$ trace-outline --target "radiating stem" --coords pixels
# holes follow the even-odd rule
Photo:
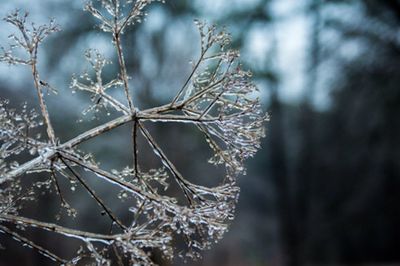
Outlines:
[[[61,150],[68,149],[88,140],[96,137],[104,133],[116,128],[129,122],[133,119],[131,115],[125,115],[92,129],[85,132],[81,134],[67,142],[47,152],[47,153],[35,158],[20,166],[16,169],[9,172],[4,176],[0,179],[0,183],[10,180],[25,173],[43,162],[43,160],[48,160],[52,158]]]
[[[128,78],[126,66],[124,57],[122,47],[120,36],[120,33],[115,33],[114,36],[115,46],[117,51],[118,59],[120,67],[121,77],[123,81],[124,85],[124,89],[125,95],[127,99],[129,108],[132,113],[134,113],[134,107],[131,96],[129,90]]]
[[[42,115],[47,129],[47,134],[52,144],[54,145],[56,144],[56,140],[54,130],[51,123],[49,114],[46,103],[45,102],[42,89],[42,85],[40,83],[39,76],[36,63],[36,58],[32,58],[32,73],[34,81],[35,88],[36,88],[40,106]]]
[[[157,143],[155,141],[150,134],[144,127],[144,126],[139,123],[139,126],[143,135],[147,140],[153,149],[155,153],[163,162],[171,172],[174,176],[178,184],[182,189],[190,205],[193,205],[193,200],[188,193],[189,190],[192,194],[196,194],[189,186],[188,188],[187,182],[179,172],[175,166],[168,158]]]
[[[73,175],[82,185],[95,200],[98,204],[98,205],[102,207],[104,211],[105,211],[112,221],[119,225],[122,229],[128,228],[124,225],[122,223],[116,216],[112,211],[112,210],[108,208],[100,197],[96,195],[95,191],[92,189],[90,187],[79,175],[61,156],[60,159],[67,168]]]
[[[61,153],[62,157],[70,161],[98,175],[99,175],[109,182],[117,185],[124,189],[124,190],[129,191],[137,195],[142,199],[146,198],[153,201],[158,202],[160,202],[160,200],[157,196],[147,193],[134,185],[131,183],[125,181],[116,176],[93,165],[90,165],[84,162],[73,156],[66,153]]]
[[[30,240],[24,237],[13,231],[2,225],[0,225],[0,230],[16,239],[18,241],[22,242],[23,244],[28,246],[42,254],[57,262],[62,264],[66,264],[68,262],[67,261],[59,257],[53,253]]]
[[[196,72],[200,65],[207,51],[207,49],[205,49],[201,54],[196,64],[193,68],[190,74],[185,82],[174,98],[170,105],[171,107],[175,105],[175,104],[178,100],[186,88]]]
[[[45,230],[68,236],[74,238],[80,239],[84,238],[88,238],[92,241],[106,242],[107,243],[112,240],[116,239],[119,235],[108,235],[93,233],[67,228],[56,224],[43,222],[32,219],[26,218],[19,216],[0,214],[0,220],[3,221],[26,226],[35,227]]]
[[[133,133],[133,140],[134,158],[134,166],[135,178],[139,178],[139,174],[138,159],[138,146],[137,139],[138,119],[136,119],[134,120]]]

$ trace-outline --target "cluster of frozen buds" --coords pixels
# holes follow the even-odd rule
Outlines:
[[[22,217],[18,212],[0,212],[0,231],[8,234],[50,258],[63,264],[76,264],[83,258],[91,258],[99,265],[111,265],[111,257],[118,260],[119,264],[140,265],[152,265],[151,252],[158,249],[166,259],[171,260],[178,254],[185,258],[198,259],[202,250],[210,248],[211,244],[222,238],[233,218],[239,192],[236,182],[238,175],[245,173],[244,161],[255,154],[260,147],[260,140],[264,135],[264,123],[268,118],[261,109],[256,87],[251,80],[251,73],[243,70],[238,60],[240,53],[230,48],[231,37],[228,33],[196,20],[200,35],[200,56],[193,64],[190,75],[168,104],[144,110],[138,110],[132,100],[121,37],[127,27],[141,21],[145,15],[144,8],[155,0],[101,0],[87,3],[85,9],[100,21],[100,29],[112,34],[120,71],[112,81],[104,83],[102,76],[103,70],[110,62],[95,50],[88,50],[85,55],[95,77],[88,71],[72,78],[71,87],[74,91],[79,90],[90,94],[91,104],[86,110],[101,114],[104,109],[114,109],[120,116],[95,128],[91,129],[64,143],[60,144],[55,135],[44,99],[43,88],[52,88],[40,78],[36,67],[38,46],[48,34],[57,30],[52,21],[48,26],[34,27],[29,31],[25,25],[27,15],[19,16],[17,11],[5,20],[18,28],[23,39],[13,37],[16,46],[27,51],[30,59],[25,60],[16,58],[11,50],[0,53],[0,60],[8,63],[31,65],[35,87],[38,93],[42,116],[47,132],[48,141],[44,142],[30,136],[28,129],[37,125],[35,115],[23,109],[22,116],[6,109],[4,104],[0,104],[0,140],[6,142],[0,148],[0,161],[1,185],[13,184],[18,177],[30,173],[42,173],[48,180],[35,184],[37,188],[52,186],[60,198],[60,206],[67,210],[68,215],[75,217],[77,213],[64,198],[57,180],[61,176],[69,180],[74,188],[79,184],[102,209],[102,213],[110,218],[114,232],[102,234],[72,229],[56,224],[52,224]],[[214,154],[209,163],[225,165],[226,172],[219,185],[210,188],[192,183],[187,177],[183,176],[146,128],[145,121],[157,123],[190,123],[201,132]],[[122,169],[109,171],[102,169],[92,154],[78,149],[79,144],[125,124],[132,124],[132,142],[133,164]],[[83,244],[73,259],[63,259],[5,226],[3,223],[35,227],[81,240]],[[78,169],[120,188],[119,198],[130,203],[129,211],[135,215],[129,225],[125,224],[86,181]],[[141,134],[162,164],[162,168],[142,171],[138,161],[137,137]],[[30,154],[39,156],[13,168],[4,166],[4,162],[13,154],[32,149],[31,145],[36,149]],[[123,89],[127,102],[121,102],[108,93],[110,89]],[[174,182],[181,190],[181,195],[168,195],[168,189]],[[180,239],[186,243],[186,249],[178,253],[174,244],[175,239]],[[3,189],[0,195],[0,202],[17,205],[19,201],[2,201],[7,190]]]
[[[27,149],[31,155],[35,155],[39,149],[47,145],[41,141],[41,134],[37,132],[35,134],[35,129],[41,126],[43,124],[38,119],[38,114],[33,110],[28,110],[27,105],[23,104],[18,111],[14,108],[10,108],[8,100],[0,100],[0,146],[0,175],[3,176],[12,169],[18,168],[19,164],[15,158]]]
[[[100,2],[102,7],[106,11],[104,12],[96,8],[94,3],[90,1],[86,4],[84,10],[90,12],[93,16],[101,21],[100,27],[102,31],[113,33],[123,33],[126,27],[133,25],[137,23],[141,23],[143,19],[147,14],[144,10],[146,6],[156,1],[160,2],[165,3],[165,0],[127,0],[123,3],[119,0],[98,0],[95,2]],[[128,13],[124,12],[129,9]]]

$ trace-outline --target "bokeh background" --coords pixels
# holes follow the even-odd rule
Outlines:
[[[248,174],[240,178],[241,194],[236,217],[224,239],[211,250],[204,253],[204,259],[187,265],[278,265],[395,264],[400,262],[400,79],[400,0],[171,0],[164,4],[154,4],[148,10],[147,20],[127,33],[124,40],[129,74],[132,78],[135,102],[142,108],[166,103],[178,89],[190,71],[189,61],[199,55],[199,39],[193,20],[197,18],[224,26],[232,33],[233,46],[241,50],[243,65],[254,72],[254,78],[259,87],[264,109],[271,114],[271,122],[267,124],[267,135],[257,156],[248,162]],[[1,17],[17,8],[30,11],[31,19],[40,23],[55,16],[63,31],[48,39],[39,54],[42,77],[58,88],[59,94],[48,96],[47,100],[58,136],[64,141],[111,117],[101,117],[97,120],[85,118],[79,123],[82,111],[90,104],[89,96],[82,93],[72,94],[69,85],[71,76],[88,68],[82,54],[88,48],[97,48],[116,63],[116,57],[109,37],[95,28],[96,21],[82,10],[83,0],[1,0],[0,5]],[[189,128],[164,125],[152,127],[152,132],[184,173],[210,183],[218,177],[218,171],[204,164],[209,152],[201,136]],[[120,168],[130,163],[129,144],[129,128],[122,128],[82,146],[82,150],[92,150],[105,168]],[[27,68],[0,65],[0,98],[9,98],[15,108],[25,101],[33,108],[37,108],[35,91]],[[1,235],[1,244],[5,249],[0,250],[0,265],[54,265],[49,260]],[[104,225],[104,220],[81,190],[70,195],[70,203],[82,213],[79,217],[65,224],[97,231]],[[45,193],[39,201],[25,209],[26,216],[52,220],[58,211],[55,194]],[[48,245],[58,254],[67,256],[73,253],[75,244],[43,232],[31,231],[31,238]],[[107,186],[89,180],[121,215],[127,212]],[[2,21],[0,27],[0,42],[5,45],[12,29]],[[143,146],[143,165],[153,166],[150,154]],[[115,63],[107,68],[106,76],[111,78],[117,68]],[[182,265],[178,259],[173,265]]]

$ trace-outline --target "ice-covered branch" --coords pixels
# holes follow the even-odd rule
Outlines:
[[[47,257],[61,264],[66,264],[67,260],[62,259],[45,248],[36,244],[32,241],[11,230],[4,226],[0,225],[0,232],[2,232],[11,236],[15,239],[20,242],[24,245],[29,247],[37,251]]]
[[[56,142],[56,137],[50,119],[50,117],[47,106],[44,99],[43,88],[49,87],[46,82],[42,81],[39,76],[37,65],[38,55],[38,48],[45,38],[55,32],[59,31],[58,27],[52,19],[48,24],[37,26],[32,23],[29,28],[27,24],[28,13],[21,14],[18,10],[5,17],[5,21],[13,25],[18,29],[20,36],[13,34],[9,38],[15,42],[14,46],[18,47],[26,51],[29,56],[27,60],[22,60],[16,57],[14,58],[11,51],[3,53],[5,54],[0,59],[9,63],[10,64],[29,64],[31,67],[34,84],[36,89],[43,118],[47,128],[47,132],[49,139],[54,146]]]
[[[182,85],[174,89],[176,93],[167,104],[140,111],[134,104],[132,98],[132,89],[124,56],[122,37],[128,26],[140,22],[145,14],[144,9],[154,0],[99,0],[88,2],[85,8],[100,22],[100,30],[110,33],[118,62],[118,69],[111,80],[104,81],[103,70],[110,63],[99,51],[88,49],[85,56],[92,70],[73,77],[70,87],[90,94],[91,106],[86,110],[102,114],[103,109],[110,107],[119,112],[120,116],[84,132],[61,144],[56,137],[50,119],[50,114],[44,99],[44,90],[54,88],[39,77],[37,48],[48,35],[59,30],[53,21],[43,26],[27,25],[27,15],[15,11],[4,20],[18,28],[19,34],[10,37],[14,44],[8,49],[0,47],[0,61],[31,66],[35,86],[44,123],[38,120],[38,115],[33,111],[28,111],[26,106],[16,110],[7,107],[7,101],[0,101],[0,210],[0,230],[59,263],[74,264],[87,255],[98,265],[111,265],[107,252],[111,247],[120,265],[127,261],[132,265],[154,265],[150,253],[158,249],[167,260],[172,260],[176,254],[174,244],[177,236],[184,240],[186,248],[183,256],[195,259],[200,257],[200,252],[221,239],[233,218],[239,192],[236,180],[239,175],[245,173],[244,161],[254,155],[260,147],[260,139],[265,135],[264,122],[269,119],[262,110],[250,72],[243,69],[239,62],[239,52],[230,48],[231,36],[224,30],[218,30],[216,26],[196,21],[200,36],[199,55]],[[36,197],[35,189],[53,190],[59,196],[60,210],[66,209],[69,216],[79,215],[67,202],[62,193],[62,183],[57,180],[58,175],[67,179],[72,185],[79,184],[110,219],[112,226],[118,225],[119,234],[100,234],[68,228],[61,225],[25,218],[20,213],[22,203]],[[146,127],[148,123],[185,123],[201,132],[213,153],[209,163],[224,166],[226,171],[217,186],[207,187],[195,184],[192,177],[183,175],[173,160],[167,157],[168,151],[163,150],[156,139]],[[132,164],[122,169],[107,170],[102,168],[90,151],[80,150],[86,141],[95,139],[124,125],[131,125],[132,149]],[[23,230],[16,232],[13,228],[34,227],[81,240],[84,247],[73,260],[67,262],[23,236]],[[92,177],[121,190],[117,197],[129,203],[133,217],[129,223],[118,218],[120,214],[110,208],[99,192],[87,180]],[[142,135],[163,166],[158,169],[143,170],[139,156],[139,139]],[[23,192],[18,177],[25,175],[24,182],[28,183],[30,173],[40,174],[41,181],[34,181],[30,190]],[[109,91],[123,89],[127,104],[115,99]],[[180,190],[187,200],[181,203],[179,194],[173,194],[169,188],[173,184]],[[48,138],[44,140],[36,132],[44,125]],[[25,51],[26,58],[14,56],[16,47]],[[19,155],[29,155],[30,160],[20,164]],[[107,109],[105,116],[111,115]]]

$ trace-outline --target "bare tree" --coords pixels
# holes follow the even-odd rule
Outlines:
[[[244,161],[255,154],[260,147],[260,140],[264,135],[263,123],[269,118],[261,110],[259,99],[255,97],[257,89],[251,80],[251,73],[243,70],[238,62],[239,52],[229,48],[231,39],[229,34],[205,23],[196,21],[200,34],[200,55],[193,65],[190,74],[175,96],[168,104],[144,110],[138,110],[132,97],[132,86],[125,62],[121,39],[127,28],[141,22],[145,14],[144,9],[155,0],[100,0],[95,3],[88,2],[84,8],[100,21],[100,30],[110,34],[118,58],[119,72],[111,82],[103,82],[102,70],[110,62],[97,50],[88,50],[85,55],[94,72],[72,77],[71,89],[88,92],[91,96],[92,104],[89,110],[103,111],[112,108],[121,113],[119,117],[87,131],[64,143],[60,142],[53,128],[49,110],[45,101],[45,92],[57,90],[42,78],[37,67],[39,45],[51,34],[59,30],[54,21],[40,26],[28,22],[28,14],[16,11],[6,17],[5,21],[15,26],[18,32],[10,37],[13,43],[7,48],[1,48],[0,61],[15,65],[25,65],[30,67],[40,106],[41,119],[35,111],[29,111],[27,105],[17,111],[8,107],[8,100],[1,100],[0,109],[0,186],[0,231],[61,264],[76,264],[83,258],[91,258],[98,265],[111,265],[110,250],[119,264],[154,265],[150,251],[159,250],[166,259],[172,260],[178,253],[186,258],[196,259],[200,257],[200,251],[209,248],[212,243],[221,239],[233,217],[239,191],[236,181],[238,175],[245,173]],[[225,174],[218,186],[210,188],[191,183],[177,168],[145,126],[146,121],[157,123],[189,123],[200,131],[214,154],[208,163],[225,166]],[[63,196],[58,180],[63,177],[73,183],[81,185],[109,218],[114,228],[112,232],[102,234],[68,228],[58,223],[50,223],[23,217],[20,211],[23,203],[35,199],[40,189],[53,187],[60,198],[60,207],[66,209],[70,216],[79,215]],[[121,170],[105,171],[90,152],[78,149],[81,144],[126,124],[131,125],[132,149],[132,164]],[[82,177],[82,170],[120,188],[128,197],[134,217],[129,224],[123,223],[118,216]],[[72,259],[62,258],[24,236],[24,229],[33,227],[80,240],[83,244]],[[139,164],[138,135],[142,135],[164,166],[160,169],[142,171]],[[29,190],[20,185],[21,179],[27,179],[31,173],[40,173],[44,180],[34,182]],[[178,197],[169,196],[165,191],[172,182],[177,183],[186,202],[179,201]],[[177,237],[183,238],[188,247],[182,252],[177,252],[172,240]],[[125,96],[125,104],[110,95],[109,90],[123,89]],[[24,153],[35,157],[26,162],[17,161]],[[36,133],[42,127],[46,128],[47,136],[43,137]]]

